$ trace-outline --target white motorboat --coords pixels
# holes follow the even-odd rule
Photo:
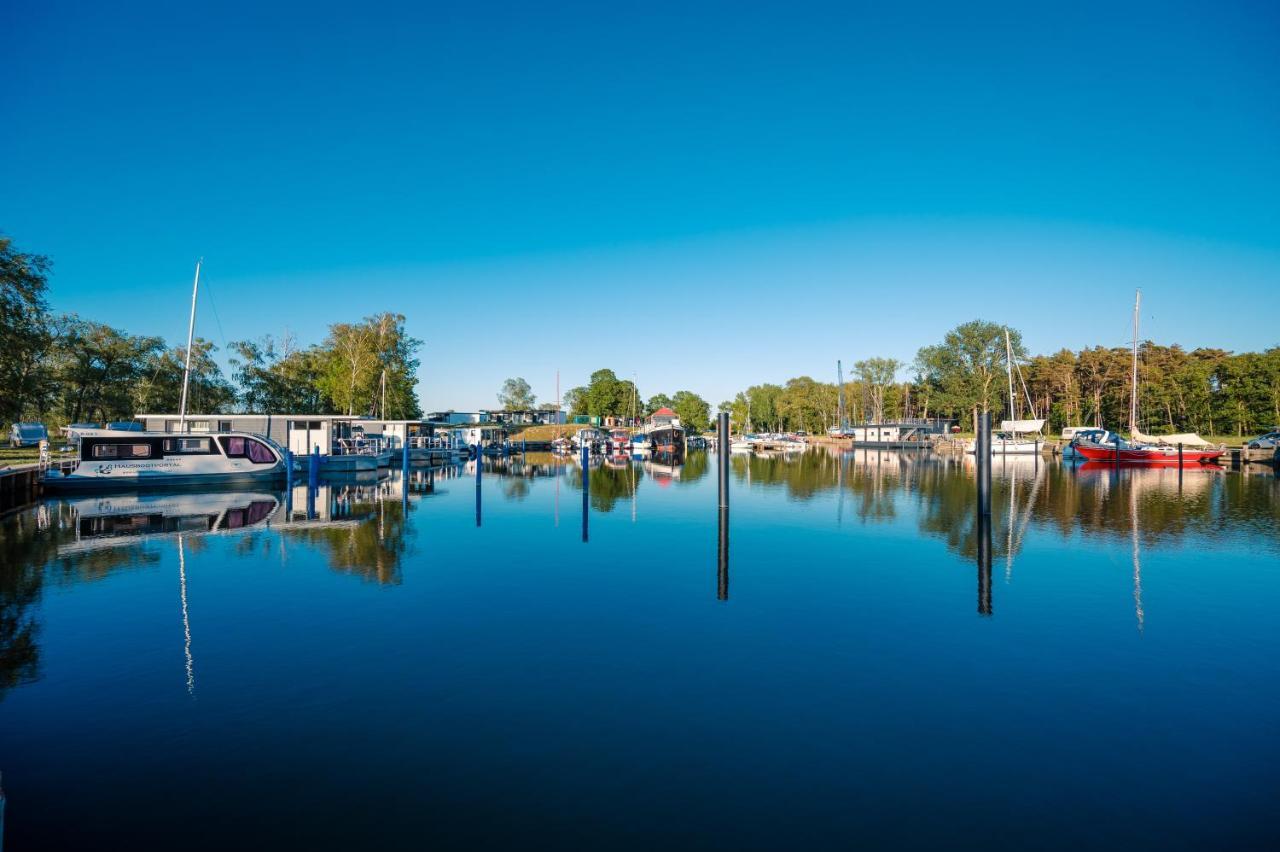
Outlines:
[[[631,439],[631,448],[633,453],[646,453],[652,451],[652,443],[649,438],[645,433],[635,433]]]

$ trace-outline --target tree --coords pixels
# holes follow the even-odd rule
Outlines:
[[[529,384],[524,378],[508,378],[504,383],[498,396],[499,402],[505,410],[511,411],[522,410],[530,410],[534,408],[536,399]]]
[[[995,323],[975,320],[958,326],[946,334],[943,343],[919,349],[915,365],[918,383],[928,386],[933,405],[939,410],[956,415],[971,410],[975,420],[979,411],[987,412],[998,406],[1001,396],[998,380],[1006,371],[1005,327]],[[1019,332],[1009,329],[1008,333],[1014,358],[1023,358],[1026,354]]]
[[[574,388],[568,393],[574,398],[570,413],[597,416],[630,416],[633,410],[638,413],[644,410],[644,401],[633,383],[628,380],[619,380],[614,372],[608,369],[602,369],[593,372],[586,388]]]
[[[901,362],[891,358],[881,358],[877,357],[859,361],[854,364],[854,368],[861,381],[869,388],[871,400],[871,415],[875,422],[884,422],[885,416],[886,389],[895,383],[897,371],[902,367]]]
[[[665,394],[659,393],[650,398],[645,407],[645,412],[650,415],[663,408],[674,409],[674,403],[673,399]]]
[[[349,414],[381,414],[392,419],[412,419],[421,415],[414,388],[418,363],[415,354],[422,342],[405,334],[404,316],[387,312],[367,318],[356,324],[338,323],[330,326],[329,336],[321,347],[324,365],[319,389],[338,408]]]
[[[693,432],[703,432],[709,427],[710,415],[710,405],[698,395],[690,391],[683,390],[677,392],[672,399],[672,407],[684,427]]]
[[[10,239],[0,234],[0,386],[5,390],[0,396],[0,421],[7,422],[20,419],[26,414],[42,412],[53,392],[53,378],[46,361],[56,339],[46,302],[47,274],[51,263],[43,256],[23,253],[14,248]]]

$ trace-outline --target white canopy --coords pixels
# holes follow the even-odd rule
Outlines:
[[[1208,442],[1195,433],[1186,433],[1157,436],[1146,435],[1135,428],[1131,431],[1134,442],[1173,446],[1179,444],[1187,446],[1211,446]]]
[[[1019,433],[1028,433],[1040,431],[1046,421],[1042,419],[1031,419],[1029,420],[1003,420],[1000,427],[1001,431]]]

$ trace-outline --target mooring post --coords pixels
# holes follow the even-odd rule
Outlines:
[[[990,412],[984,412],[978,418],[978,432],[975,442],[975,456],[977,468],[977,478],[978,512],[983,515],[990,515],[991,510],[990,499],[992,454],[991,433],[991,417]]]
[[[1113,448],[1114,446],[1113,462],[1114,466],[1118,468],[1120,455],[1120,437],[1116,434],[1113,438]]]
[[[992,538],[990,514],[979,511],[977,517],[977,531],[978,605],[978,613],[983,616],[991,616],[993,612],[992,601]]]
[[[718,453],[719,507],[723,511],[729,507],[729,456],[729,413],[721,412],[718,417],[717,439]]]
[[[318,444],[315,444],[309,458],[308,479],[308,487],[309,491],[313,491],[318,488],[319,466],[319,449]]]
[[[1179,442],[1177,446],[1178,446],[1178,461],[1180,473],[1183,464],[1184,458],[1184,446],[1182,442]]]
[[[727,507],[721,507],[718,512],[719,519],[718,532],[717,592],[717,599],[721,601],[727,601],[729,596],[729,511]]]
[[[294,458],[291,450],[286,449],[284,454],[286,469],[286,490],[291,492],[293,483],[294,463]]]

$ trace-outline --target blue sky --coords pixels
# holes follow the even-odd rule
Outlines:
[[[556,369],[566,389],[602,365],[637,379],[643,394],[692,389],[715,403],[750,383],[804,374],[831,380],[835,361],[885,354],[906,361],[957,323],[980,316],[1019,328],[1033,351],[1125,342],[1134,287],[1144,288],[1144,337],[1241,351],[1280,344],[1273,310],[1230,310],[1254,293],[1273,301],[1280,276],[1280,15],[1270,3],[944,4],[482,4],[72,4],[13,1],[0,48],[5,120],[0,128],[0,228],[25,249],[52,256],[54,307],[176,342],[184,337],[192,264],[203,255],[207,288],[198,332],[218,343],[288,330],[304,344],[321,338],[328,323],[387,309],[403,312],[423,347],[419,390],[426,408],[491,406],[504,377],[525,376],[543,401],[554,399]]]

